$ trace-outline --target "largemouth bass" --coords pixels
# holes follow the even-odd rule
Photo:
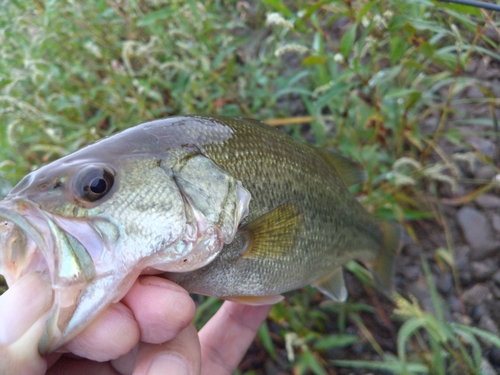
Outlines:
[[[54,301],[39,348],[42,354],[55,350],[77,334],[110,304],[121,299],[141,273],[160,274],[178,283],[189,291],[248,304],[265,304],[280,301],[282,293],[311,284],[333,299],[344,300],[347,295],[342,273],[342,264],[351,259],[371,260],[378,280],[388,291],[392,287],[393,260],[399,250],[400,230],[399,225],[374,219],[349,192],[347,185],[359,181],[363,174],[356,164],[336,155],[300,143],[259,121],[241,118],[207,117],[192,116],[163,119],[142,124],[68,155],[29,174],[0,203],[0,271],[10,285],[27,272],[40,271],[53,283]]]

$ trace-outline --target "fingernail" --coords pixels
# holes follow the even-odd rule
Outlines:
[[[152,362],[148,370],[147,375],[162,375],[166,374],[173,375],[189,375],[189,372],[185,362],[180,359],[179,357],[171,355],[165,355],[165,354],[156,357]]]
[[[39,274],[35,273],[31,273],[24,276],[2,295],[0,299],[0,344],[7,345],[15,341],[23,335],[50,307],[52,303],[52,291],[49,285],[41,279]]]

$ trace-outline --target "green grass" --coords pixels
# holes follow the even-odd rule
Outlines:
[[[499,44],[490,36],[499,30],[499,16],[479,9],[424,0],[346,1],[299,1],[269,0],[251,4],[239,1],[115,1],[74,2],[2,0],[0,18],[0,195],[32,169],[115,132],[154,118],[183,114],[243,115],[282,125],[295,138],[338,149],[342,154],[360,162],[368,171],[368,180],[356,192],[367,209],[378,216],[399,221],[416,241],[413,221],[433,218],[440,222],[439,189],[453,190],[457,183],[467,183],[456,171],[456,160],[472,157],[492,166],[492,161],[463,140],[470,122],[485,124],[489,130],[481,136],[498,136],[498,122],[492,114],[498,99],[486,83],[476,79],[467,67],[482,57],[500,61]],[[444,373],[480,374],[481,361],[480,338],[500,347],[500,339],[476,328],[448,323],[440,316],[438,299],[434,296],[435,313],[427,312],[411,301],[396,297],[397,314],[390,317],[396,344],[392,351],[375,338],[365,323],[379,313],[380,307],[351,299],[343,305],[325,302],[314,289],[293,292],[284,303],[274,306],[266,325],[259,332],[259,341],[272,359],[287,352],[287,370],[297,374],[330,374],[334,366],[401,374]],[[353,360],[336,359],[334,350],[364,348],[379,358]],[[483,118],[472,117],[460,107],[472,103],[491,109]],[[198,313],[198,322],[206,321],[219,303],[208,298]],[[371,279],[362,268],[352,263],[348,268],[363,281],[363,289],[373,290]],[[436,254],[455,274],[451,242]],[[440,148],[442,140],[469,151],[449,156]],[[483,92],[483,99],[465,99],[460,95],[473,85]],[[436,131],[424,133],[422,124],[434,116],[438,121]],[[477,187],[479,193],[494,186],[487,181]]]

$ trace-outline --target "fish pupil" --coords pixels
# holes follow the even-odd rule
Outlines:
[[[91,181],[89,188],[90,192],[94,194],[99,195],[103,194],[107,189],[107,182],[102,178],[96,178]]]

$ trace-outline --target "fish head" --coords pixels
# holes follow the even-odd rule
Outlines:
[[[53,303],[39,349],[42,355],[54,351],[82,330],[106,307],[122,298],[141,273],[184,272],[203,267],[215,258],[225,244],[231,242],[242,219],[247,215],[250,194],[235,180],[202,155],[185,156],[185,152],[170,151],[165,154],[124,152],[118,155],[111,154],[104,141],[58,160],[27,175],[0,204],[0,271],[10,285],[28,272],[41,272],[51,282],[54,293]]]

